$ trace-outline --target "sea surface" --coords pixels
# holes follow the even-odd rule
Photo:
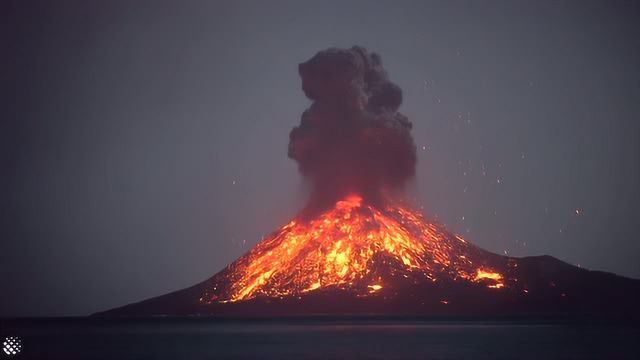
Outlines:
[[[317,318],[255,319],[175,318],[131,319],[63,318],[35,319],[0,319],[0,336],[19,338],[22,346],[20,354],[9,356],[0,351],[0,359],[277,359],[562,359],[640,359],[640,328],[632,322],[619,323],[583,320],[517,320],[370,318],[342,318],[321,317]]]

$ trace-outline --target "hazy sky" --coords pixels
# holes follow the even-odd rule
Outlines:
[[[358,44],[380,53],[392,80],[405,90],[402,110],[414,123],[413,135],[419,148],[417,177],[412,191],[425,212],[475,244],[495,252],[517,256],[549,254],[575,265],[640,278],[640,240],[637,234],[640,198],[640,124],[640,8],[632,1],[431,2],[377,1],[162,2],[96,1],[3,1],[0,27],[2,94],[0,137],[0,279],[0,316],[41,315],[82,315],[136,301],[195,284],[216,273],[294,215],[305,202],[305,190],[295,163],[286,157],[289,132],[309,103],[302,92],[296,66],[323,48]]]

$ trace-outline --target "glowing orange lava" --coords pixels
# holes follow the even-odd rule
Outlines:
[[[225,291],[214,287],[206,292],[201,301],[208,303],[215,302],[232,302],[249,299],[260,296],[281,297],[304,294],[325,289],[348,289],[364,296],[385,292],[387,276],[398,276],[435,282],[440,280],[463,281],[497,289],[504,287],[503,275],[488,267],[482,260],[481,250],[458,236],[453,236],[437,224],[427,222],[420,214],[399,206],[389,205],[382,210],[363,202],[360,196],[350,196],[316,218],[309,221],[294,220],[258,244],[248,253],[229,266],[226,278],[227,285]]]

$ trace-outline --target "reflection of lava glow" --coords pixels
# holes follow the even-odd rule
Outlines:
[[[380,209],[364,203],[359,196],[350,196],[314,219],[307,221],[294,220],[258,244],[248,253],[229,266],[227,291],[208,290],[202,299],[206,303],[245,300],[260,296],[281,297],[328,289],[348,289],[364,295],[379,292],[386,276],[397,276],[434,282],[443,280],[464,281],[498,289],[504,287],[503,276],[482,263],[479,249],[458,236],[453,236],[437,224],[426,222],[421,215],[399,206],[390,206]],[[391,269],[391,274],[385,273],[382,269]]]

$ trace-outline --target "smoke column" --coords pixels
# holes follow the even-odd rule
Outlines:
[[[320,52],[306,62],[300,64],[298,69],[302,80],[302,88],[305,94],[312,102],[311,106],[303,112],[299,126],[292,128],[287,156],[297,161],[300,173],[310,181],[313,190],[307,207],[308,211],[321,210],[348,194],[356,193],[372,204],[381,204],[392,190],[402,189],[403,185],[415,175],[416,147],[410,133],[413,124],[398,109],[402,102],[402,90],[389,80],[379,55],[357,45],[349,49],[331,48]]]

